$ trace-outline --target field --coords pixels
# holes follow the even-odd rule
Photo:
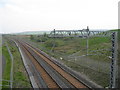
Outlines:
[[[3,79],[6,80],[10,80],[10,76],[11,66],[11,59],[6,46],[4,45],[2,48],[2,52],[4,56],[5,62],[6,62],[3,75]],[[6,81],[3,81],[2,84],[5,85],[9,85],[10,83]],[[3,88],[8,88],[8,86],[3,86]]]

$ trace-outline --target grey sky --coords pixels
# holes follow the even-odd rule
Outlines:
[[[11,32],[33,31],[47,30],[60,29],[82,29],[87,27],[85,26],[89,26],[91,30],[92,29],[114,29],[118,28],[118,1],[120,0],[0,0],[0,32],[8,33]]]

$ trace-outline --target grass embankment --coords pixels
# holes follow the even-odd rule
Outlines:
[[[0,58],[2,61],[2,46],[0,46]],[[0,84],[2,84],[2,81],[0,81]],[[0,90],[2,87],[3,86],[0,86]],[[3,67],[1,66],[0,66],[0,67]],[[1,65],[3,64],[0,64]]]
[[[0,55],[2,55],[2,46],[0,46]]]
[[[6,41],[7,45],[8,43],[8,47],[9,47],[14,59],[13,64],[13,88],[31,88],[31,85],[26,71],[21,58],[19,51],[14,42],[7,40]],[[11,64],[11,60],[8,52],[6,47],[4,45],[2,49],[3,50],[3,54],[5,58],[6,62],[5,68],[3,76],[4,78],[2,79],[9,80],[10,80],[10,74]],[[6,85],[7,84],[8,85],[6,82],[3,82],[4,85]],[[4,88],[6,87],[2,87]]]
[[[31,86],[28,76],[22,61],[19,51],[14,42],[10,41],[8,42],[8,46],[9,46],[11,51],[13,55],[14,60],[13,67],[13,87],[16,88],[30,88]]]
[[[11,66],[11,59],[6,46],[4,45],[3,44],[2,51],[2,52],[4,56],[6,64],[5,65],[3,76],[3,80],[10,80],[10,76]],[[4,81],[2,82],[3,86],[3,88],[8,88],[8,86],[4,86],[5,85],[10,85],[10,83],[6,81]]]
[[[104,87],[108,86],[109,80],[109,75],[108,74],[99,72],[99,70],[97,71],[98,70],[94,70],[90,68],[83,66],[78,63],[79,64],[72,62],[68,61],[70,62],[63,60],[61,61],[65,63],[63,64],[65,64],[69,67],[76,71],[81,73],[81,74],[85,75],[90,79],[100,85]]]

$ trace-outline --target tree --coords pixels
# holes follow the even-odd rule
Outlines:
[[[33,40],[34,38],[33,34],[32,36],[31,34],[30,39]]]
[[[46,31],[43,35],[45,37],[47,37]]]

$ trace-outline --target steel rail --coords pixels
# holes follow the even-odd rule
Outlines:
[[[67,80],[66,80],[57,72],[48,64],[43,60],[42,61],[42,57],[41,59],[37,54],[33,53],[32,52],[29,48],[29,51],[33,56],[39,63],[46,71],[48,74],[49,72],[49,74],[54,80],[61,88],[75,88],[75,87],[68,83],[67,84]],[[39,60],[38,61],[38,59],[39,59]]]
[[[68,73],[66,72],[61,68],[50,60],[41,54],[33,48],[26,44],[29,48],[30,48],[37,54],[42,58],[44,59],[42,60],[44,60],[53,68],[62,76],[75,87],[78,88],[89,88],[84,85],[85,84],[79,83],[81,82],[74,77]]]
[[[26,52],[29,56],[30,57],[32,62],[36,68],[39,73],[40,71],[41,75],[41,76],[46,83],[49,89],[50,88],[59,88],[59,86],[55,83],[57,82],[54,82],[50,75],[43,69],[45,68],[42,68],[42,67],[36,60],[33,56],[34,55],[30,55],[32,54],[25,48]]]
[[[35,80],[37,83],[40,89],[41,88],[48,88],[46,84],[41,76],[41,73],[37,71],[35,67],[31,61],[30,60],[26,61],[29,62],[30,66],[29,64],[30,67],[28,68],[30,68],[32,73],[33,73]],[[23,46],[24,52],[26,52],[25,48]],[[29,55],[26,54],[28,57],[30,59]]]
[[[98,85],[97,84],[90,81],[89,81],[83,77],[81,75],[80,77],[81,73],[80,75],[76,72],[72,70],[68,67],[67,67],[60,62],[54,58],[48,55],[44,52],[41,50],[37,48],[35,48],[28,43],[24,42],[25,43],[36,50],[44,56],[54,63],[66,72],[78,80],[87,87],[91,89],[98,88],[104,88],[102,86]]]

